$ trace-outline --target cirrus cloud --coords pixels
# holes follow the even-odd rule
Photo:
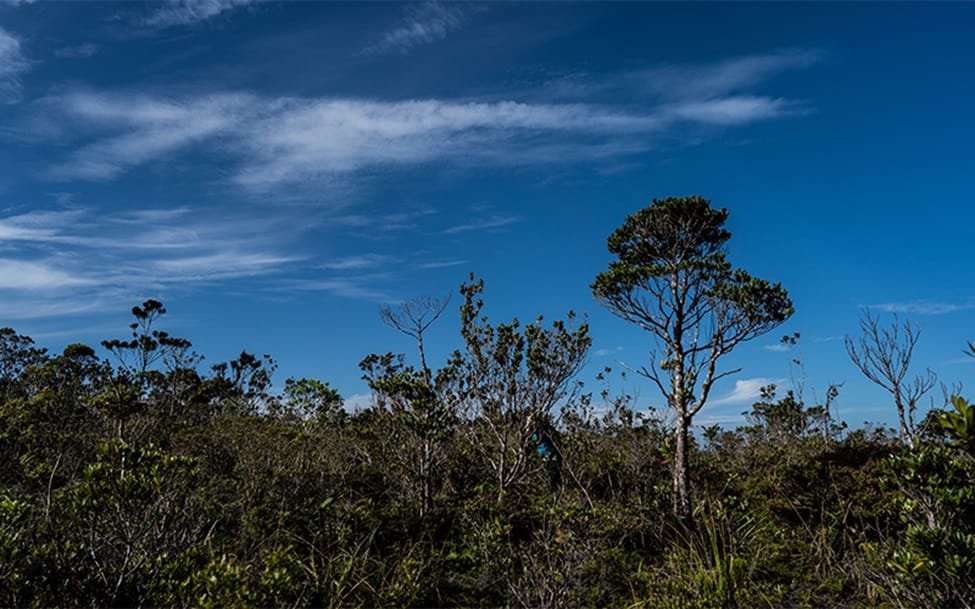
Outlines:
[[[693,82],[684,83],[684,91],[660,99],[642,98],[638,86],[630,84],[633,102],[583,100],[560,103],[505,99],[417,99],[397,100],[338,97],[303,97],[271,96],[252,92],[214,91],[174,96],[142,91],[71,91],[38,101],[37,138],[48,137],[70,145],[68,157],[50,167],[48,177],[61,180],[112,180],[132,169],[192,151],[204,151],[230,183],[254,192],[337,183],[353,175],[433,164],[463,168],[491,166],[514,167],[577,163],[600,164],[643,153],[689,130],[695,137],[705,130],[729,129],[808,112],[802,101],[743,92],[745,88],[776,72],[808,66],[812,56],[773,54],[765,58],[757,56],[686,71]]]
[[[29,69],[30,64],[22,52],[20,40],[12,34],[0,27],[0,103],[9,103],[19,101],[21,92],[21,85],[20,76]]]
[[[870,305],[870,307],[884,312],[897,314],[899,313],[921,315],[943,315],[968,310],[975,308],[975,301],[971,300],[959,302],[952,302],[925,300],[911,300],[913,301],[892,302]]]
[[[144,20],[145,25],[152,27],[162,28],[191,25],[211,19],[227,12],[253,4],[263,0],[170,0],[161,7],[157,9]]]
[[[458,3],[446,4],[434,1],[418,5],[408,5],[405,18],[393,28],[384,32],[380,39],[363,50],[363,54],[370,55],[389,53],[407,53],[414,47],[443,40],[452,32],[464,27],[481,7]]]

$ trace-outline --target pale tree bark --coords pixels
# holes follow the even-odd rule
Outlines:
[[[688,440],[690,419],[685,416],[678,415],[678,421],[675,429],[674,442],[675,450],[672,473],[674,513],[680,519],[685,522],[690,522],[693,508],[690,490],[690,480],[688,462]]]
[[[920,400],[937,385],[937,377],[929,368],[924,375],[919,375],[909,380],[907,376],[911,365],[914,349],[920,337],[920,328],[908,321],[901,323],[895,314],[891,325],[882,327],[878,319],[867,309],[859,321],[861,336],[855,340],[848,336],[844,340],[849,357],[865,377],[891,394],[898,417],[900,438],[909,445],[915,444],[917,433],[915,413]]]

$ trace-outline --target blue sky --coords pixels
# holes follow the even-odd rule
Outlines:
[[[845,382],[837,410],[852,424],[893,421],[889,400],[855,372],[842,347],[863,306],[909,318],[924,328],[916,358],[918,373],[927,365],[949,382],[975,380],[961,350],[975,335],[975,298],[971,269],[975,4],[957,4],[359,4],[189,0],[166,3],[53,3],[0,0],[0,320],[55,350],[76,339],[92,343],[124,333],[129,307],[147,297],[161,298],[169,308],[166,325],[216,362],[244,349],[274,355],[280,374],[327,379],[355,402],[366,390],[356,363],[369,352],[407,351],[412,345],[378,322],[378,305],[422,294],[451,294],[471,270],[487,280],[487,311],[494,319],[556,317],[571,309],[589,314],[595,344],[585,378],[607,365],[644,363],[650,338],[598,308],[587,286],[608,261],[604,238],[631,212],[657,197],[700,193],[730,210],[732,262],[789,288],[798,312],[784,328],[739,349],[728,365],[745,369],[718,389],[719,402],[702,412],[698,422],[734,422],[766,381],[788,379],[790,354],[775,349],[779,335],[800,331],[809,397],[830,382]],[[432,349],[441,356],[457,345],[455,314],[432,330]],[[642,405],[662,404],[650,387],[630,382]]]

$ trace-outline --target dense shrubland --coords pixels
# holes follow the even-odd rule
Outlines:
[[[459,307],[425,298],[382,310],[383,321],[416,340],[417,354],[373,354],[359,364],[374,396],[373,406],[349,413],[327,382],[290,378],[273,389],[274,361],[244,352],[233,361],[205,367],[189,341],[163,332],[164,306],[151,300],[136,308],[129,337],[103,342],[106,357],[79,343],[53,355],[11,329],[0,330],[0,551],[0,606],[81,607],[431,607],[448,606],[706,608],[751,607],[975,607],[975,408],[958,396],[914,423],[913,387],[898,370],[902,429],[848,429],[830,415],[840,387],[831,387],[820,403],[806,403],[800,381],[784,393],[768,386],[738,429],[711,427],[683,438],[672,412],[646,413],[644,404],[613,388],[617,373],[606,369],[593,389],[577,382],[591,342],[585,319],[494,323],[486,315],[481,281],[463,284]],[[705,313],[729,314],[728,297],[740,305],[737,315],[757,302],[759,316],[735,318],[735,332],[753,333],[792,312],[781,288],[738,274],[723,274],[720,298]],[[428,361],[423,333],[442,313],[460,308],[459,348],[439,366]],[[599,288],[608,296],[625,298],[623,281],[645,280],[632,258]],[[650,371],[671,397],[674,349],[660,352],[672,362]],[[675,486],[675,448],[684,440],[688,491]],[[687,413],[705,400],[685,381],[677,396]],[[705,272],[731,270],[712,256]],[[851,349],[871,346],[869,331]]]

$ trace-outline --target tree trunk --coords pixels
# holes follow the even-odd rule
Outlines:
[[[674,516],[684,524],[689,525],[692,520],[692,506],[689,480],[688,457],[688,441],[689,417],[679,411],[675,428],[674,456],[672,465],[673,491],[672,497]]]
[[[907,446],[913,446],[914,442],[912,425],[908,425],[908,419],[905,413],[905,406],[900,396],[900,386],[894,385],[895,390],[894,394],[895,400],[895,404],[898,414],[900,426],[900,431],[901,439],[909,445]]]
[[[688,396],[685,392],[684,365],[684,354],[680,346],[681,333],[679,329],[682,322],[682,316],[678,316],[678,330],[674,332],[677,337],[675,352],[676,365],[673,370],[671,403],[676,415],[674,445],[674,454],[672,466],[673,489],[672,496],[673,512],[675,517],[685,526],[689,527],[692,523],[692,509],[689,480],[688,451],[688,431],[691,419],[689,412]]]

